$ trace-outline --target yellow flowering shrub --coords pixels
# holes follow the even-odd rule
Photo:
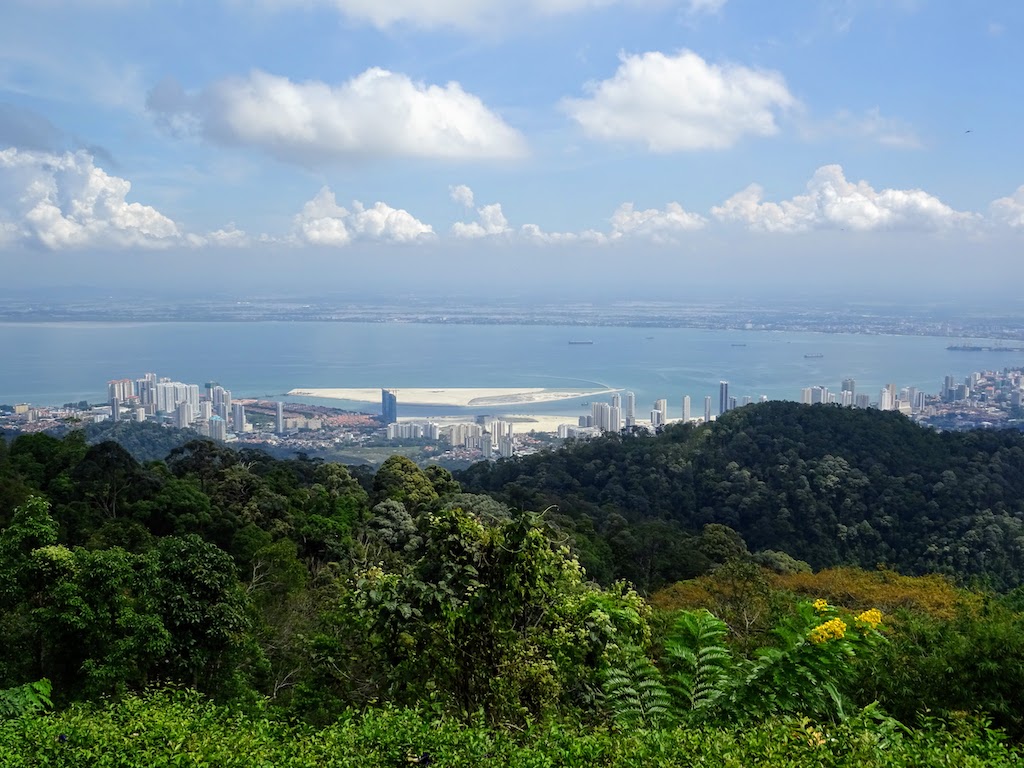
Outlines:
[[[771,575],[773,586],[807,597],[818,596],[853,610],[861,610],[877,607],[890,614],[902,608],[924,613],[936,618],[953,619],[963,608],[975,613],[981,606],[981,596],[956,587],[949,578],[936,574],[925,576],[905,576],[890,570],[866,570],[849,567],[838,567],[823,570],[816,573],[776,574]]]
[[[873,608],[860,613],[856,618],[856,620],[871,629],[875,629],[882,621],[883,617],[881,611]]]
[[[845,635],[848,626],[840,618],[833,618],[813,628],[808,635],[808,639],[815,644],[820,644],[832,639],[842,639]]]
[[[817,612],[823,613],[829,610],[829,603],[824,599],[819,598],[814,601],[812,605]]]

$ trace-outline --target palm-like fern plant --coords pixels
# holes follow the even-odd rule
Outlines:
[[[665,667],[676,710],[684,717],[700,710],[711,710],[729,690],[733,679],[730,674],[734,665],[732,651],[724,644],[728,629],[726,624],[706,610],[680,612],[665,643]]]

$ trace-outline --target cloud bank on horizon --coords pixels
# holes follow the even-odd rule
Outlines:
[[[1024,86],[1012,73],[1024,70],[1024,5],[1001,0],[974,11],[949,4],[819,3],[768,8],[754,0],[392,0],[211,0],[200,20],[194,7],[113,0],[16,0],[0,35],[0,266],[6,254],[63,251],[97,254],[128,250],[354,249],[379,244],[406,248],[469,245],[485,251],[565,246],[593,258],[626,243],[673,249],[697,239],[721,252],[815,232],[894,236],[912,233],[1003,248],[1008,263],[1024,232],[1024,172],[1019,165]],[[43,23],[57,13],[63,24]]]

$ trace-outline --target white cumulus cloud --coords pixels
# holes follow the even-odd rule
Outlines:
[[[703,228],[706,224],[706,219],[698,214],[685,211],[679,203],[673,202],[668,204],[664,210],[654,209],[636,210],[633,203],[624,203],[616,210],[611,219],[613,239],[632,236],[647,238],[657,243],[674,242],[678,235]]]
[[[1016,228],[1024,228],[1024,185],[1021,185],[1013,195],[998,199],[991,204],[991,216],[996,222]]]
[[[355,240],[375,241],[390,243],[408,243],[434,238],[433,227],[420,221],[403,209],[396,209],[382,202],[368,208],[358,201],[353,202],[351,211],[337,204],[335,194],[325,185],[294,219],[295,233],[301,241],[312,245],[335,246],[344,246]]]
[[[395,156],[454,159],[486,159],[519,157],[526,153],[526,141],[476,96],[465,91],[458,82],[436,85],[413,81],[407,75],[373,67],[343,83],[334,85],[319,81],[298,82],[257,70],[245,77],[224,79],[195,94],[188,94],[173,82],[162,83],[151,91],[147,105],[160,122],[175,132],[196,132],[221,144],[256,147],[286,161],[307,165],[370,156]]]
[[[757,70],[734,64],[712,65],[692,51],[684,50],[674,55],[657,52],[621,56],[620,66],[612,78],[585,86],[589,95],[585,98],[563,100],[563,107],[591,138],[605,140],[642,142],[654,153],[728,148],[745,136],[768,136],[777,133],[776,114],[798,104],[778,72]]]
[[[181,233],[175,223],[152,207],[127,201],[132,185],[125,179],[110,175],[95,165],[93,157],[85,151],[57,154],[9,148],[0,153],[0,236],[9,241],[35,242],[50,249],[81,248],[107,246],[163,247],[181,242]]]
[[[466,185],[453,185],[449,190],[452,200],[466,208],[472,208],[474,205],[474,195],[472,189]]]
[[[475,239],[511,234],[512,230],[504,214],[500,202],[481,206],[477,211],[478,217],[476,221],[468,222],[456,222],[452,227],[452,235],[460,239]]]
[[[679,203],[671,202],[663,210],[657,209],[636,210],[633,203],[624,203],[611,215],[609,232],[589,229],[577,232],[546,231],[536,224],[528,223],[515,228],[508,221],[499,202],[477,208],[477,220],[469,222],[456,222],[451,229],[452,235],[459,239],[476,239],[488,237],[520,238],[529,242],[546,244],[575,242],[604,243],[629,238],[645,239],[657,243],[676,242],[681,234],[703,228],[708,221],[698,214],[687,212]],[[453,199],[471,208],[474,195],[471,189],[463,184],[449,188]]]
[[[236,226],[234,222],[230,222],[226,227],[210,232],[205,235],[193,234],[187,235],[187,242],[194,247],[212,246],[226,248],[241,248],[251,245],[252,241],[248,234]]]
[[[739,222],[754,230],[769,232],[799,232],[825,228],[846,228],[862,231],[890,229],[938,229],[971,224],[979,218],[976,214],[957,211],[933,196],[919,189],[904,190],[890,189],[876,190],[865,181],[848,182],[840,165],[827,165],[818,169],[807,185],[807,193],[778,203],[763,201],[763,189],[754,183],[711,210],[719,220]]]

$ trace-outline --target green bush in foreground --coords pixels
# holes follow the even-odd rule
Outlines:
[[[911,733],[868,710],[826,730],[797,719],[776,720],[745,729],[704,726],[686,729],[633,729],[623,732],[556,724],[513,733],[445,718],[431,718],[410,709],[380,708],[361,714],[348,713],[331,726],[321,729],[280,721],[263,712],[246,713],[208,703],[195,694],[160,692],[143,697],[132,697],[98,708],[78,706],[50,715],[31,714],[0,722],[0,751],[5,767],[66,766],[113,767],[210,766],[247,768],[349,766],[502,766],[588,768],[595,766],[773,766],[848,766],[852,767],[957,765],[962,767],[1018,765],[1022,756],[1002,743],[1002,737],[975,721],[966,720]]]

